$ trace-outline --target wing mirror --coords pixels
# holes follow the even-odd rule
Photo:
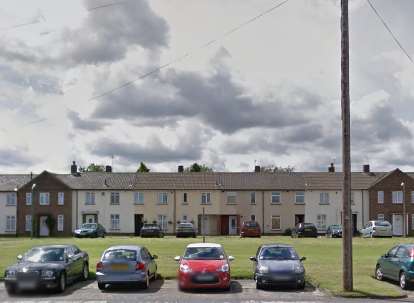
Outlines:
[[[176,256],[175,258],[174,256],[174,260],[178,262],[182,259],[181,258],[180,256]]]
[[[388,258],[389,256],[388,252],[387,254],[386,252],[383,256],[384,258]]]
[[[158,256],[156,255],[154,255],[153,254],[152,259],[158,259]]]
[[[306,257],[301,257],[303,258],[300,258],[301,263],[302,262],[306,260]]]
[[[257,258],[253,256],[252,256],[248,258],[251,259],[249,260],[256,262],[257,262]]]
[[[23,257],[20,253],[18,256],[17,254],[17,260],[20,261],[24,258]]]
[[[234,261],[236,259],[232,256],[228,256],[228,260],[230,261]]]

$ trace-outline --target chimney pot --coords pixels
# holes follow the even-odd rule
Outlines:
[[[364,164],[363,167],[363,172],[365,173],[369,173],[370,171],[370,165],[368,164]]]
[[[183,173],[184,171],[184,166],[183,165],[179,165],[178,167],[178,171],[179,173]]]
[[[105,172],[110,173],[112,173],[112,166],[108,165],[106,165],[105,168]]]
[[[259,173],[261,171],[261,167],[257,165],[255,166],[255,170],[253,170],[257,173]]]
[[[75,161],[73,161],[71,167],[71,173],[72,175],[76,175],[77,173],[77,166]]]
[[[331,163],[329,169],[328,167],[328,172],[332,172],[331,173],[335,172],[335,168],[334,163]]]

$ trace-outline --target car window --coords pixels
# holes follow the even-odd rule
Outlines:
[[[144,248],[142,248],[141,251],[141,257],[143,260],[147,260],[151,259],[151,257],[148,251]]]
[[[115,260],[120,261],[136,261],[137,259],[137,255],[136,251],[132,250],[124,249],[113,249],[115,250],[110,250],[105,252],[103,259],[105,261],[111,261]]]
[[[400,247],[397,252],[396,255],[396,257],[401,258],[406,258],[410,256],[408,250],[406,248],[402,247]]]
[[[257,250],[256,255],[258,258],[261,248],[263,247],[259,246]]]
[[[24,261],[38,263],[38,262],[42,263],[49,262],[57,262],[64,261],[64,255],[65,249],[63,248],[54,248],[50,247],[52,248],[34,248],[30,250],[26,253],[24,257]]]
[[[394,247],[388,251],[388,255],[391,257],[395,256],[396,253],[399,247],[397,246],[395,247]]]
[[[293,248],[289,247],[265,247],[261,252],[259,258],[261,260],[298,260],[299,258],[296,252]]]
[[[220,247],[190,247],[186,249],[183,259],[198,260],[221,260],[225,259],[225,255],[223,249]]]
[[[73,253],[76,255],[80,253],[81,251],[77,246],[73,246]]]

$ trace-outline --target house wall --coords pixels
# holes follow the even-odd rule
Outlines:
[[[6,228],[7,220],[7,216],[14,216],[16,219],[16,227],[17,229],[17,207],[16,205],[12,206],[11,205],[7,205],[7,196],[8,194],[12,194],[16,195],[16,193],[14,192],[0,192],[0,234],[3,235],[15,235],[16,233],[16,228],[15,230],[7,230]]]

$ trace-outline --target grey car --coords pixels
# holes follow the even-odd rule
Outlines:
[[[250,260],[254,262],[253,268],[254,278],[256,282],[256,288],[261,289],[265,286],[293,286],[299,289],[303,289],[305,286],[305,270],[302,263],[306,258],[304,257],[300,258],[295,250],[292,246],[283,244],[266,244],[268,245],[263,245],[258,248],[256,256],[250,258]]]
[[[107,285],[118,285],[122,284],[139,285],[146,289],[150,284],[150,280],[156,278],[157,266],[155,259],[157,259],[157,255],[151,255],[149,251],[144,247],[140,246],[114,246],[109,248],[103,253],[101,258],[96,267],[96,276],[99,289],[104,290]]]

